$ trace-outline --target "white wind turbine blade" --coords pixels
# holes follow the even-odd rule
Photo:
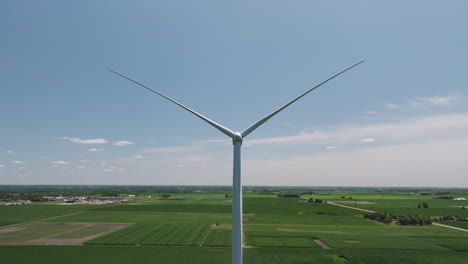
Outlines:
[[[326,80],[312,88],[307,91],[291,101],[263,118],[250,126],[240,133],[243,139],[245,137],[252,132],[257,128],[274,116],[290,105],[298,100],[315,89],[336,77],[349,70],[364,62],[364,60],[363,60],[344,70],[338,73]]]
[[[110,71],[116,74],[137,84],[155,93],[176,104],[186,110],[190,112],[206,122],[220,131],[230,137],[233,138],[237,135],[234,134],[236,133],[231,130],[219,124],[200,114],[193,110],[174,100],[168,97],[163,94],[156,91],[149,87],[130,78],[126,76],[111,69],[107,69]]]

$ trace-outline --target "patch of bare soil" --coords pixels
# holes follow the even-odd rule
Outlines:
[[[37,224],[50,224],[59,225],[64,224],[75,225],[79,226],[76,228],[56,233],[36,239],[31,240],[23,242],[4,242],[0,243],[0,245],[73,245],[80,244],[86,241],[106,234],[122,228],[128,226],[129,224],[103,223],[34,223]],[[67,238],[53,238],[64,234],[72,232],[96,225],[100,225],[105,224],[112,227],[107,230],[86,237],[69,239]],[[24,229],[23,227],[19,230]]]
[[[321,240],[319,239],[313,239],[314,241],[315,242],[323,248],[321,249],[332,249],[331,247]]]
[[[468,205],[465,205],[461,206],[450,206],[452,207],[461,208],[465,207],[464,208],[468,209]]]
[[[0,234],[3,234],[22,230],[25,228],[17,227],[8,227],[10,228],[6,228],[0,229]]]

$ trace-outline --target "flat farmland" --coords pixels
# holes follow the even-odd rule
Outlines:
[[[36,222],[33,223],[4,228],[0,230],[0,245],[70,245],[79,244],[94,237],[101,236],[126,226],[126,224],[116,224],[76,223],[50,223]]]
[[[213,224],[217,222],[220,223],[231,223],[231,215],[227,213],[203,213],[181,212],[159,212],[137,211],[100,211],[94,210],[92,211],[87,211],[72,215],[67,215],[48,220],[50,222],[90,222],[113,223],[172,223],[176,222],[181,223],[200,223]]]
[[[140,263],[187,263],[196,264],[219,263],[230,263],[231,257],[231,248],[203,247],[174,247],[98,246],[2,246],[0,252],[3,262],[11,264],[49,264],[53,263],[88,264],[117,264]],[[298,248],[264,247],[262,248],[244,248],[244,262],[250,264],[327,264],[348,263],[371,264],[380,263],[384,264],[407,263],[440,264],[468,263],[468,252],[391,249],[335,249],[327,250],[312,248]],[[343,262],[339,256],[345,256],[350,262]]]
[[[177,204],[208,205],[217,205],[226,206],[230,208],[230,202],[231,198],[225,198],[224,194],[216,193],[206,193],[184,194],[170,193],[171,197],[170,199],[164,199],[157,196],[157,194],[151,195],[151,197],[138,197],[131,202],[137,205],[169,205]]]
[[[357,207],[370,210],[399,214],[426,215],[424,216],[442,216],[447,215],[468,217],[468,210],[461,208],[465,205],[468,209],[468,203],[465,201],[458,201],[442,199],[422,199],[418,197],[419,199],[415,198],[409,199],[365,199],[375,204],[357,204]],[[342,204],[355,207],[354,201],[343,201]],[[426,203],[430,206],[427,208],[418,208],[418,204],[421,204]]]
[[[70,214],[78,213],[89,209],[93,206],[82,205],[70,206],[42,204],[37,205],[32,203],[31,205],[13,206],[0,206],[0,226],[4,226],[8,225],[21,223],[33,221],[43,221],[47,219],[59,216]]]
[[[87,242],[88,245],[135,245],[139,244],[144,245],[163,245],[186,246],[199,246],[202,242],[203,239],[207,234],[211,226],[207,224],[136,224],[129,227],[110,234],[106,236],[103,236]]]
[[[220,229],[212,228],[203,243],[203,246],[231,246],[232,242],[232,240],[231,242],[232,236],[231,229]]]
[[[132,263],[136,261],[149,262],[192,263],[230,263],[231,228],[230,200],[223,193],[175,194],[170,195],[178,199],[148,199],[143,196],[135,199],[135,204],[82,206],[37,205],[0,208],[9,213],[9,217],[2,215],[6,223],[11,218],[15,224],[0,229],[0,241],[9,242],[13,241],[22,246],[8,245],[0,246],[0,253],[7,263],[87,263]],[[345,257],[349,263],[375,264],[379,263],[468,263],[468,233],[436,226],[401,226],[394,223],[385,224],[363,218],[361,211],[323,203],[307,203],[298,198],[279,198],[274,195],[262,195],[247,192],[244,199],[244,263],[287,263],[343,263]],[[351,192],[345,193],[362,203],[341,199],[342,193],[331,193],[304,196],[328,200],[359,207],[374,207],[401,212],[416,211],[415,206],[425,200],[431,206],[424,212],[428,215],[439,212],[457,212],[465,209],[453,206],[453,201],[422,197],[418,194],[384,193]],[[68,246],[55,247],[50,243],[60,241],[76,241]],[[29,250],[28,258],[13,255],[22,250]],[[40,247],[31,245],[33,240],[43,239]],[[466,227],[464,221],[444,223]],[[332,248],[326,250],[314,240],[319,240]],[[31,208],[33,216],[29,216],[25,213]]]
[[[133,211],[144,212],[191,212],[198,213],[196,212],[211,213],[230,213],[231,209],[230,204],[219,205],[217,204],[188,204],[169,201],[165,201],[157,204],[137,205],[114,205],[92,209],[90,211],[120,211],[129,212]]]
[[[181,224],[177,225],[171,224],[173,225],[166,225],[156,232],[150,237],[142,242],[141,244],[146,245],[177,245],[196,246],[201,245],[202,241],[207,234],[210,228],[210,225],[204,224]]]

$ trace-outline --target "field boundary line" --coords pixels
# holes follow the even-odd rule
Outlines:
[[[84,212],[86,211],[78,211],[80,212],[76,212],[68,214],[57,216],[41,219],[40,219],[29,221],[18,223],[11,224],[9,225],[1,226],[0,229],[12,227],[24,225],[41,222],[46,221],[52,219],[69,216],[72,215],[79,214]]]
[[[448,225],[441,224],[439,223],[435,223],[433,222],[432,224],[437,226],[449,228],[461,231],[468,232],[468,229],[461,228]]]
[[[31,221],[31,223],[38,222],[46,221],[49,220],[63,217],[79,214],[84,212],[86,211],[78,211],[80,212],[76,212],[63,215],[51,217],[37,220],[33,221]]]
[[[332,202],[328,202],[326,203],[331,204],[333,205],[342,207],[350,209],[358,210],[371,213],[375,213],[375,211],[368,210],[360,208],[353,207],[340,204]]]
[[[207,238],[212,229],[211,230],[211,226],[210,228],[201,242],[199,246],[202,247],[205,242],[205,241]]]

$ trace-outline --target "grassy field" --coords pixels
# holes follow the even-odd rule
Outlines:
[[[0,241],[24,243],[31,240],[45,238],[49,241],[91,237],[80,246],[60,246],[6,245],[0,246],[0,253],[5,263],[130,263],[139,262],[162,263],[230,263],[231,224],[230,203],[223,193],[195,193],[185,194],[175,193],[170,196],[178,198],[171,200],[154,199],[141,196],[134,199],[134,204],[81,206],[46,205],[0,206],[0,221],[3,225],[17,224],[18,230],[3,233],[0,227]],[[328,204],[299,202],[299,198],[278,198],[272,194],[246,193],[244,200],[244,263],[295,263],[344,263],[342,257],[348,259],[348,263],[468,263],[468,233],[437,226],[401,226],[393,223],[389,225],[365,219],[361,216],[363,212]],[[457,207],[460,201],[436,199],[432,195],[424,196],[414,192],[388,191],[383,192],[330,190],[326,189],[321,194],[305,195],[311,197],[379,211],[437,216],[445,214],[463,216],[467,210]],[[441,223],[468,229],[467,221],[447,221]],[[323,249],[313,239],[318,239],[329,245],[332,249]],[[429,208],[416,209],[417,203],[428,202]],[[113,228],[121,228],[104,235]],[[353,200],[341,198],[353,196]]]
[[[4,226],[8,225],[21,223],[33,221],[38,221],[54,217],[66,215],[88,210],[92,208],[91,206],[81,205],[72,206],[54,205],[42,205],[34,205],[12,206],[0,206],[0,226]]]
[[[4,246],[0,248],[0,254],[4,263],[17,264],[39,264],[62,263],[79,264],[83,263],[92,264],[117,264],[140,263],[188,263],[195,264],[218,263],[230,263],[231,254],[229,248],[203,247],[167,247],[103,246]],[[244,249],[244,263],[249,264],[319,264],[354,263],[373,264],[377,263],[388,264],[420,263],[429,264],[459,264],[468,263],[468,252],[462,252],[392,249],[388,250],[378,249],[356,249],[326,250],[311,248],[265,248],[250,248]],[[348,262],[341,261],[339,256],[347,256]]]

